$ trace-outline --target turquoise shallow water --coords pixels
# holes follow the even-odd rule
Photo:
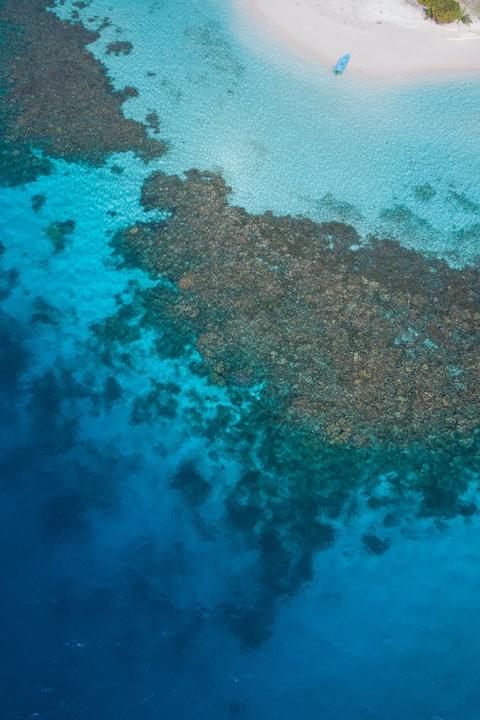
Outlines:
[[[141,181],[155,166],[178,173],[190,167],[221,169],[233,189],[234,200],[257,212],[264,209],[354,220],[367,233],[388,228],[403,241],[463,264],[479,252],[476,225],[480,205],[475,108],[480,95],[480,82],[386,88],[372,87],[347,77],[341,85],[326,73],[285,58],[254,35],[235,34],[228,4],[207,1],[143,2],[95,0],[83,15],[109,15],[113,23],[93,49],[106,63],[117,85],[134,84],[141,93],[125,107],[137,119],[156,109],[170,152],[148,167],[129,155],[117,156],[99,170],[57,161],[55,173],[23,188],[1,189],[2,291],[1,436],[5,459],[1,488],[2,565],[8,578],[0,603],[6,623],[2,639],[3,717],[10,718],[245,718],[353,720],[478,720],[478,674],[479,523],[477,515],[447,520],[415,519],[416,498],[411,498],[409,523],[387,529],[392,545],[384,555],[367,554],[358,538],[377,529],[378,514],[359,493],[355,512],[336,518],[337,542],[315,556],[313,578],[292,595],[274,594],[274,609],[260,596],[257,552],[225,518],[223,500],[242,472],[241,448],[227,438],[240,410],[227,389],[211,386],[192,364],[193,349],[175,358],[167,353],[167,338],[144,325],[127,342],[124,329],[138,324],[136,313],[103,336],[98,327],[123,303],[135,302],[136,289],[160,282],[135,269],[121,268],[109,242],[115,230],[146,217],[139,204]],[[183,496],[176,471],[190,461],[209,487],[203,504]],[[73,220],[76,226],[59,253],[45,231],[51,222]],[[103,56],[118,27],[135,48],[128,57]],[[266,608],[264,621],[249,617],[244,598]],[[233,409],[224,434],[213,421],[226,409]],[[377,477],[377,497],[389,494],[389,478]],[[429,182],[435,195],[421,199],[413,188]],[[478,478],[474,474],[464,502],[476,501]],[[231,629],[241,623],[243,638],[263,639],[252,649]],[[47,200],[39,213],[32,210],[31,197],[43,193]],[[175,385],[142,403],[156,383]],[[247,406],[260,391],[255,388],[242,399]],[[121,176],[110,171],[114,164],[125,168]],[[407,209],[381,216],[398,205]]]
[[[383,85],[349,76],[334,78],[329,69],[303,64],[285,54],[241,15],[222,0],[166,2],[161,5],[124,0],[111,9],[107,0],[99,0],[82,15],[110,16],[113,24],[91,48],[105,62],[117,86],[134,85],[141,94],[127,103],[126,112],[142,120],[151,109],[158,111],[163,135],[172,145],[163,167],[172,172],[181,172],[190,167],[221,170],[233,190],[233,200],[254,212],[270,209],[279,213],[305,214],[318,219],[342,218],[361,227],[364,233],[393,234],[405,243],[448,257],[455,265],[472,259],[478,252],[480,197],[477,179],[480,158],[478,146],[480,89],[477,80],[450,80],[443,82]],[[119,38],[131,41],[135,49],[127,56],[103,55],[107,43]]]

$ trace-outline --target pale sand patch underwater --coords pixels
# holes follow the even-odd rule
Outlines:
[[[468,72],[480,72],[480,22],[477,20],[468,26],[462,23],[439,25],[425,18],[423,11],[417,4],[406,0],[236,0],[241,15],[246,15],[301,56],[332,66],[343,53],[350,52],[352,57],[348,71],[381,78],[397,78],[459,71]]]

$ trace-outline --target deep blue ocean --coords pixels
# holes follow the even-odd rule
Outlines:
[[[388,551],[371,550],[358,538],[375,532],[378,516],[360,492],[354,511],[335,519],[335,539],[314,555],[312,577],[291,592],[277,592],[267,599],[258,579],[258,553],[224,512],[225,497],[242,474],[242,454],[231,439],[240,409],[227,388],[213,384],[195,369],[195,348],[177,357],[168,352],[168,337],[139,322],[135,309],[139,290],[162,281],[121,263],[110,242],[117,230],[147,218],[140,204],[141,183],[154,168],[177,173],[192,167],[220,171],[233,189],[232,201],[255,213],[265,210],[353,222],[362,234],[389,233],[408,246],[446,259],[454,267],[462,268],[479,256],[480,80],[451,79],[385,87],[347,76],[338,83],[327,71],[296,62],[244,24],[229,2],[215,0],[95,0],[80,13],[87,26],[90,15],[111,17],[111,24],[90,49],[105,64],[115,86],[135,85],[140,94],[125,104],[125,114],[139,120],[156,110],[169,153],[147,165],[129,153],[112,156],[102,168],[53,160],[54,172],[22,187],[0,188],[0,396],[1,400],[0,567],[0,720],[480,720],[480,524],[477,513],[431,518],[418,516],[413,496],[406,522],[384,528]],[[107,43],[119,38],[133,42],[128,56],[104,55]],[[462,502],[476,507],[479,475],[473,472]],[[378,478],[377,495],[384,498],[395,475],[395,468]],[[428,204],[417,189],[427,184],[433,189]],[[272,540],[271,566],[283,561]],[[120,327],[114,321],[119,307],[128,308]],[[58,7],[60,16],[69,17],[71,1]],[[261,388],[251,389],[252,402],[261,397]],[[219,432],[221,416],[230,418]]]

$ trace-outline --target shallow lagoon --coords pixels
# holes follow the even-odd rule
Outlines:
[[[378,532],[379,514],[360,492],[354,510],[332,521],[337,538],[315,554],[313,576],[293,593],[264,595],[256,549],[224,514],[224,500],[242,473],[242,453],[234,440],[239,401],[206,380],[192,350],[175,355],[168,330],[158,338],[136,311],[105,323],[120,308],[135,303],[137,289],[159,282],[138,270],[122,267],[109,242],[117,228],[146,219],[139,203],[141,179],[156,166],[176,173],[190,167],[221,168],[234,190],[234,200],[255,212],[263,209],[349,219],[373,233],[381,211],[400,202],[429,222],[434,230],[393,221],[399,238],[464,263],[475,254],[475,233],[459,247],[451,230],[474,227],[477,214],[472,112],[480,85],[469,83],[422,88],[370,89],[348,77],[340,88],[328,75],[280,58],[274,47],[258,55],[231,34],[231,16],[217,3],[116,3],[114,10],[97,0],[84,13],[110,16],[113,23],[94,48],[120,86],[134,84],[141,94],[126,107],[138,119],[155,109],[172,150],[147,168],[129,155],[114,157],[103,170],[57,162],[56,173],[24,188],[2,189],[2,369],[4,471],[2,485],[2,563],[9,581],[0,601],[8,622],[3,640],[4,710],[5,718],[157,718],[298,718],[476,720],[479,699],[476,679],[478,584],[478,520],[474,513],[452,519],[415,518],[415,497],[407,524],[386,526],[381,537],[392,544],[388,549],[359,539]],[[135,47],[129,56],[102,55],[118,26]],[[76,224],[60,250],[45,229],[70,219]],[[277,578],[284,560],[272,542],[269,571]],[[427,182],[437,193],[429,200],[411,189]],[[368,181],[351,182],[352,157]],[[475,502],[478,477],[473,476],[465,507]],[[41,210],[32,210],[32,195],[47,197]],[[311,110],[320,91],[325,99],[320,113]],[[254,402],[260,390],[251,389],[242,402]],[[378,478],[380,501],[389,478]],[[427,124],[435,130],[427,142],[422,128]],[[338,132],[339,111],[348,120]],[[381,133],[370,133],[372,115]],[[121,176],[110,170],[114,164],[125,168]],[[439,97],[446,114],[438,119]]]
[[[382,84],[350,77],[335,78],[328,69],[302,63],[286,55],[246,21],[235,5],[217,0],[156,3],[125,0],[111,8],[107,0],[98,0],[83,16],[111,17],[112,24],[91,48],[106,65],[118,88],[133,84],[141,94],[127,103],[126,112],[141,121],[154,109],[160,117],[162,134],[170,143],[170,152],[161,167],[176,174],[190,167],[220,171],[234,190],[233,200],[253,212],[301,213],[319,219],[342,219],[361,227],[365,233],[386,233],[424,250],[445,255],[458,264],[478,255],[478,221],[480,206],[477,173],[480,156],[474,139],[480,130],[477,109],[480,99],[479,83],[474,79],[451,78],[445,81]],[[129,39],[134,49],[127,55],[105,55],[106,45],[119,39]]]

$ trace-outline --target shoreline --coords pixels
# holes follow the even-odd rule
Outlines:
[[[480,73],[480,20],[469,26],[459,23],[440,25],[424,18],[422,10],[405,0],[321,0],[321,6],[319,0],[235,0],[239,12],[247,24],[255,25],[299,57],[331,68],[342,54],[350,52],[352,57],[347,72],[375,79],[406,79],[461,72],[468,74]]]

